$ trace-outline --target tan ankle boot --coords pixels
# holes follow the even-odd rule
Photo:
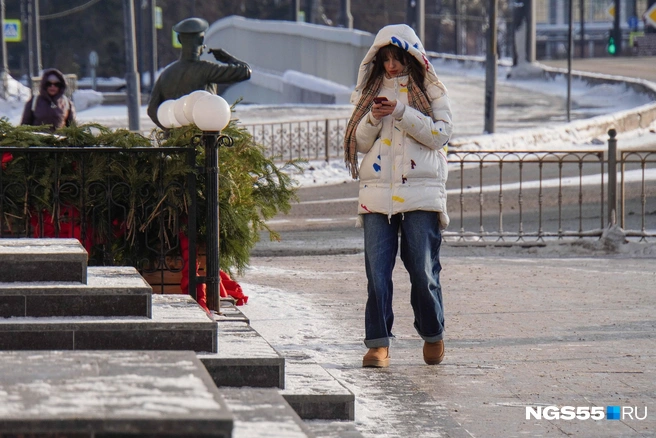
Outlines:
[[[363,367],[369,367],[384,368],[389,366],[389,347],[380,347],[376,348],[370,348],[363,358]]]
[[[444,345],[444,341],[442,340],[433,343],[424,342],[423,353],[425,363],[429,365],[435,365],[439,364],[443,361],[445,353]]]

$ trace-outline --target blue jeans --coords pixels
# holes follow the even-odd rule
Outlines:
[[[363,214],[366,274],[368,281],[368,297],[365,310],[365,344],[368,348],[389,347],[394,317],[392,306],[393,290],[392,274],[398,250],[400,231],[401,259],[410,276],[411,284],[410,299],[414,314],[414,326],[421,338],[428,342],[436,342],[443,339],[444,321],[441,286],[439,279],[440,268],[439,253],[442,239],[437,212],[413,211],[394,215],[389,220],[386,214],[371,213]]]

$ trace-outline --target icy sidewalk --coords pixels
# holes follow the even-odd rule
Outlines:
[[[563,258],[444,256],[442,276],[447,327],[445,363],[436,367],[425,366],[421,357],[421,342],[413,328],[409,300],[409,282],[399,260],[395,274],[395,335],[390,369],[361,369],[363,327],[366,281],[362,254],[333,256],[252,258],[252,268],[238,281],[252,298],[244,309],[252,324],[283,356],[316,361],[356,395],[355,425],[367,437],[407,437],[472,436],[483,437],[542,436],[561,433],[579,437],[650,436],[656,428],[656,418],[652,415],[645,420],[610,421],[606,420],[526,420],[526,406],[634,406],[641,412],[654,406],[656,387],[656,323],[653,317],[656,310],[656,271],[653,258],[640,259],[600,257]]]

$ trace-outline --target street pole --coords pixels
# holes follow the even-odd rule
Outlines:
[[[585,1],[581,0],[579,3],[580,5],[579,11],[580,15],[580,57],[581,59],[585,58]]]
[[[201,139],[205,152],[205,167],[207,200],[206,225],[206,273],[205,277],[207,306],[210,311],[220,312],[220,225],[219,202],[219,150],[221,146],[231,147],[234,143],[232,138],[218,131],[203,131]]]
[[[608,224],[613,225],[617,223],[617,141],[616,137],[617,133],[615,129],[610,129],[608,132],[609,137],[608,142],[608,201],[607,199],[608,207]],[[621,227],[625,226],[622,222]]]
[[[0,53],[1,57],[0,74],[0,98],[7,100],[8,92],[7,90],[8,86],[8,64],[7,49],[6,42],[4,36],[5,7],[5,0],[0,0],[0,25],[3,27],[0,30]]]
[[[571,78],[573,50],[573,6],[574,0],[569,0],[568,35],[568,46],[567,51],[568,55],[567,70],[567,120],[569,123],[571,120]]]
[[[149,92],[153,89],[157,72],[158,63],[157,46],[156,12],[156,0],[149,0],[149,9],[148,14],[149,18],[148,35],[149,35],[148,44],[150,46],[149,66],[150,83]]]
[[[494,133],[495,129],[496,86],[497,76],[497,20],[498,0],[490,0],[489,20],[488,29],[488,43],[486,61],[486,80],[485,103],[485,132],[489,134]]]
[[[129,129],[132,131],[140,131],[140,119],[139,115],[140,109],[140,89],[136,58],[134,12],[134,4],[133,0],[124,0],[124,26],[126,50],[126,78]]]
[[[407,0],[406,11],[406,24],[416,30],[417,11],[416,13],[417,5],[417,0]]]
[[[536,0],[523,0],[528,4],[528,9],[526,13],[527,24],[526,53],[527,54],[526,58],[527,62],[532,63],[536,62],[536,11],[535,4]]]
[[[339,25],[345,28],[353,29],[353,18],[351,12],[351,0],[340,0],[340,6]]]
[[[38,19],[35,21],[35,17],[36,13],[35,8],[35,0],[25,0],[25,4],[27,28],[27,39],[28,61],[28,77],[30,86],[33,87],[32,78],[38,76],[39,70],[36,53],[36,41],[38,32],[35,31],[35,23]]]
[[[211,131],[203,131],[202,140],[205,152],[206,189],[207,193],[206,240],[206,302],[208,309],[218,311],[220,310],[220,289],[219,216],[219,162],[218,155],[219,144],[218,139],[221,132]]]
[[[314,0],[304,0],[304,6],[305,22],[308,23],[313,23],[314,17],[313,12],[314,8],[313,3],[314,5]]]
[[[455,44],[454,54],[457,55],[459,54],[459,42],[460,22],[459,9],[458,4],[458,0],[453,0],[454,14],[454,46]]]
[[[41,74],[42,68],[41,45],[40,40],[40,23],[39,0],[32,0],[32,25],[30,30],[32,34],[33,42],[33,51],[35,72],[35,76],[39,76]]]
[[[143,80],[143,75],[146,68],[145,65],[145,52],[144,29],[144,1],[140,0],[136,0],[136,3],[134,11],[135,26],[136,48],[137,71],[141,82]]]
[[[418,0],[417,15],[417,30],[418,36],[423,45],[426,46],[425,35],[425,0]]]
[[[614,22],[613,31],[616,49],[614,55],[619,56],[621,55],[622,47],[622,38],[620,25],[621,11],[620,7],[621,3],[620,0],[614,0]]]

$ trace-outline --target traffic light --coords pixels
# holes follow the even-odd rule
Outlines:
[[[616,44],[614,34],[615,33],[611,30],[609,33],[607,45],[607,53],[611,55],[615,55],[616,51]]]

